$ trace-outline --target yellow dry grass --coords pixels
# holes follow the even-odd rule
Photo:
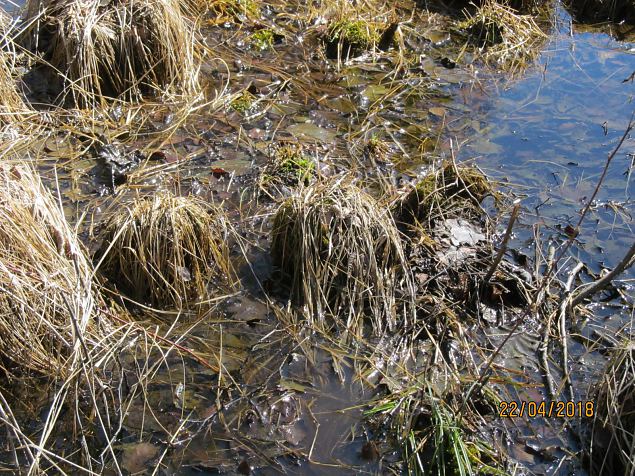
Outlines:
[[[27,108],[18,90],[15,78],[16,74],[16,54],[12,37],[13,28],[10,18],[0,8],[0,125],[11,123],[20,118],[22,113],[26,112]]]
[[[63,76],[65,85],[74,102],[81,105],[93,105],[107,97],[134,99],[149,91],[172,92],[191,94],[197,90],[198,69],[195,51],[196,40],[193,25],[185,16],[178,0],[108,0],[99,2],[83,0],[28,0],[25,22],[33,25],[30,30],[29,39],[32,48],[46,53],[45,58],[49,65]]]
[[[225,217],[223,210],[194,197],[180,197],[167,193],[159,193],[152,198],[138,199],[111,217],[104,230],[104,242],[98,254],[102,261],[100,268],[112,283],[137,301],[155,306],[182,308],[189,304],[205,303],[210,285],[218,287],[233,285],[236,278],[229,256],[228,238],[231,234],[231,228]]]
[[[79,346],[89,345],[99,334],[96,316],[100,302],[92,286],[92,269],[81,244],[65,219],[60,206],[43,186],[38,177],[29,167],[5,162],[0,168],[0,354],[6,362],[10,362],[5,369],[9,374],[21,374],[30,370],[50,376],[64,377],[69,368],[68,361]]]
[[[330,322],[343,325],[347,332],[362,336],[365,323],[369,321],[375,334],[394,329],[399,319],[409,319],[414,292],[409,268],[396,227],[389,210],[381,206],[370,196],[350,183],[333,180],[312,185],[303,189],[282,204],[275,215],[271,251],[274,261],[290,284],[292,298],[300,309],[305,309],[307,319],[323,328]]]

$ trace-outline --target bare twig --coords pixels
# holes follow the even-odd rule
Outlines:
[[[509,240],[512,234],[512,230],[516,219],[517,219],[520,208],[520,200],[516,200],[511,215],[504,237],[502,241],[498,252],[495,259],[490,268],[483,281],[483,285],[487,285],[495,272],[501,261],[506,251]]]
[[[571,306],[574,307],[581,303],[586,298],[600,291],[610,284],[617,276],[633,265],[635,256],[635,243],[633,243],[627,253],[614,269],[601,278],[592,283],[581,286],[582,290],[578,289],[575,295],[571,300]]]
[[[566,316],[569,305],[571,288],[576,277],[584,265],[581,261],[571,270],[564,289],[564,298],[560,307],[559,319],[560,335],[562,350],[562,365],[564,377],[564,382],[568,389],[570,399],[572,402],[574,398],[568,365],[568,351],[566,325]]]

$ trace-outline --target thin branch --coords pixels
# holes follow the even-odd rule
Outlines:
[[[571,306],[574,307],[581,303],[586,298],[600,291],[610,284],[615,278],[627,269],[632,266],[635,261],[635,244],[634,242],[624,257],[614,269],[601,278],[589,284],[582,286],[582,290],[577,292],[575,296],[571,300]]]
[[[512,233],[513,226],[518,216],[520,208],[520,200],[516,200],[514,203],[514,207],[502,242],[501,243],[500,248],[496,257],[483,281],[483,285],[486,286],[489,282],[500,263],[507,249],[507,246]]]

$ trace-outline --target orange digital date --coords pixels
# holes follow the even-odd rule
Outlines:
[[[594,401],[553,401],[549,402],[543,401],[539,402],[533,401],[501,401],[499,404],[499,416],[509,418],[521,418],[525,417],[532,418],[540,417],[553,418],[564,418],[583,417],[590,418],[594,416]]]

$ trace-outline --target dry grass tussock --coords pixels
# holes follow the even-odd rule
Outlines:
[[[23,101],[17,87],[15,78],[16,62],[15,45],[12,39],[12,25],[11,20],[0,8],[0,125],[7,124],[20,119],[22,113],[26,112],[28,108]]]
[[[44,53],[45,60],[64,77],[65,94],[71,94],[74,102],[81,105],[93,105],[106,97],[137,98],[144,92],[152,90],[190,94],[198,90],[194,27],[186,18],[178,0],[110,0],[98,2],[83,0],[28,0],[26,12],[26,24],[32,24],[28,36],[31,47]]]
[[[324,329],[328,318],[333,317],[349,331],[359,335],[363,332],[364,318],[370,318],[374,332],[378,334],[396,327],[398,317],[408,318],[414,297],[411,275],[396,226],[389,211],[370,196],[353,185],[341,180],[318,183],[302,189],[282,204],[275,215],[271,251],[275,263],[290,281],[292,301],[304,309],[310,322]]]
[[[235,273],[229,258],[228,239],[234,234],[222,210],[194,197],[180,197],[165,193],[158,193],[152,198],[139,199],[112,216],[105,227],[104,241],[97,255],[102,261],[99,267],[112,283],[141,303],[149,303],[154,306],[175,306],[179,308],[193,301],[201,305],[207,296],[209,285],[232,286],[235,282]]]
[[[595,417],[593,424],[591,458],[594,474],[617,474],[631,476],[635,475],[635,342],[631,341],[625,346],[616,350],[601,379],[597,385]]]
[[[0,168],[0,343],[0,353],[5,363],[5,370],[10,374],[19,374],[29,370],[52,376],[65,377],[70,370],[69,362],[80,344],[86,346],[99,339],[103,331],[104,319],[98,323],[97,316],[99,300],[92,286],[92,270],[81,245],[65,219],[60,206],[43,187],[37,175],[26,166],[4,163]]]
[[[496,67],[501,67],[510,72],[522,71],[525,67],[536,59],[547,36],[536,23],[533,16],[519,14],[511,7],[492,0],[486,0],[474,13],[468,14],[467,19],[458,26],[467,34],[467,42],[478,47],[485,62]]]
[[[409,225],[422,224],[429,227],[435,220],[459,217],[467,218],[481,216],[481,210],[479,205],[484,198],[489,195],[498,196],[493,187],[484,174],[477,167],[466,165],[458,165],[452,161],[445,161],[438,167],[432,170],[419,181],[402,199],[397,201],[395,205],[395,215],[398,221]]]
[[[255,19],[260,16],[260,2],[257,0],[186,0],[191,11],[208,16],[214,17],[208,21],[212,24],[219,24],[227,22],[242,22]]]

